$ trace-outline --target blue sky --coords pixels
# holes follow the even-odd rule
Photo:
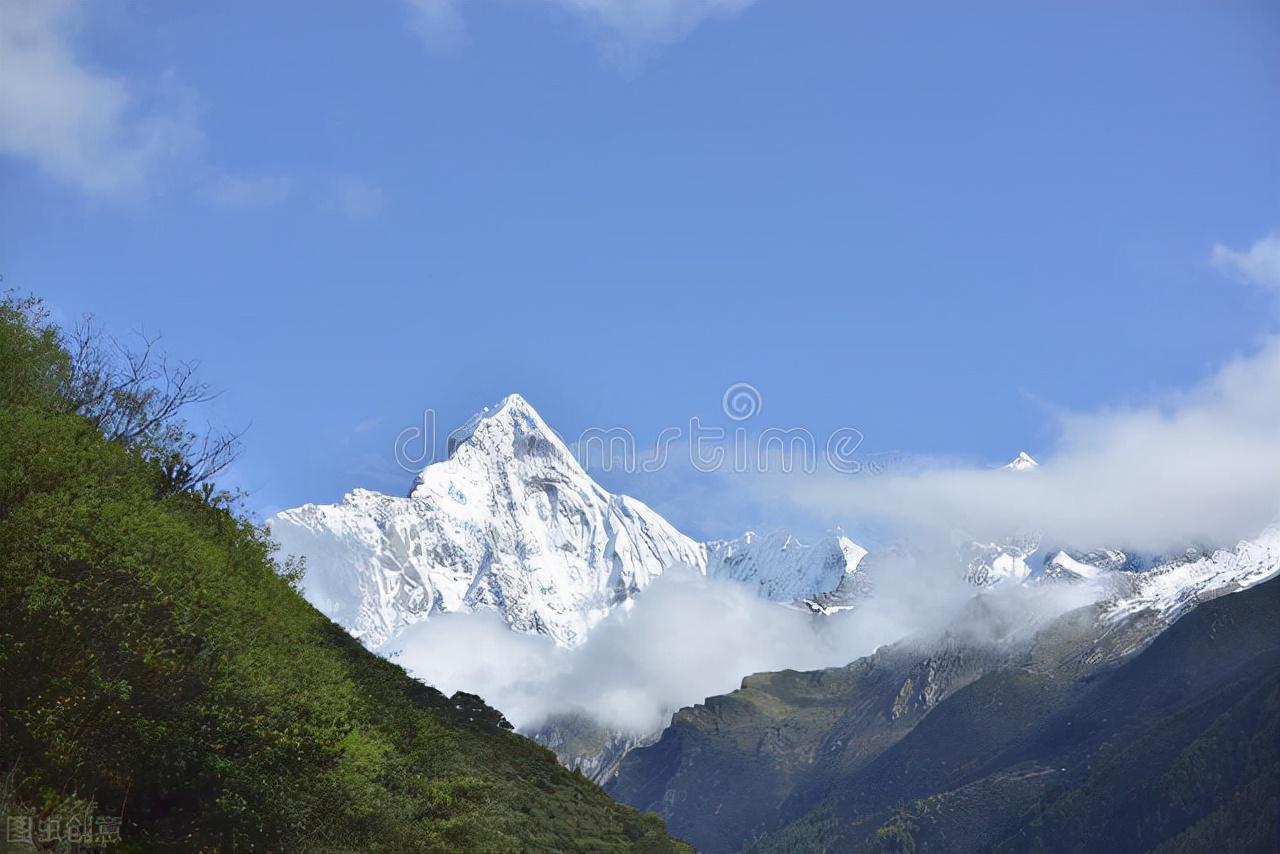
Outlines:
[[[1245,251],[1280,225],[1280,9],[1273,3],[1066,3],[876,4],[798,0],[579,0],[269,4],[4,3],[0,93],[0,269],[7,285],[41,293],[65,319],[90,311],[111,329],[163,332],[170,353],[203,362],[202,374],[225,392],[211,414],[232,427],[252,423],[236,474],[258,511],[336,498],[355,485],[401,492],[409,479],[392,461],[393,438],[430,406],[446,429],[509,391],[520,391],[567,437],[593,425],[624,425],[643,438],[697,415],[722,424],[721,393],[735,381],[751,382],[765,401],[754,426],[858,427],[867,452],[902,450],[992,463],[1054,444],[1053,412],[1099,410],[1193,384],[1276,330],[1275,296],[1214,264],[1215,245]],[[666,487],[629,481],[626,487],[663,510]],[[728,535],[715,529],[672,513],[697,534]]]

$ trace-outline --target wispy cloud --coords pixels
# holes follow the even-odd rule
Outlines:
[[[76,37],[85,24],[85,6],[75,0],[0,0],[0,154],[33,162],[47,176],[94,198],[117,201],[145,196],[164,186],[182,182],[208,203],[235,208],[279,203],[288,193],[288,179],[280,177],[254,178],[232,175],[208,165],[205,155],[206,138],[198,120],[195,95],[167,73],[152,81],[114,75],[95,67],[77,50]]]
[[[223,173],[218,173],[211,176],[206,182],[204,188],[207,199],[215,204],[230,208],[256,208],[273,207],[282,203],[290,196],[294,183],[292,177],[282,175],[253,178],[240,177]]]
[[[356,221],[371,219],[381,214],[386,204],[384,192],[381,188],[365,179],[352,175],[336,175],[329,179],[324,189],[321,204],[322,210]]]
[[[1213,263],[1220,268],[1229,271],[1251,283],[1266,288],[1280,290],[1280,231],[1276,231],[1260,239],[1245,251],[1238,251],[1220,244],[1214,246],[1212,256]]]
[[[162,81],[146,99],[136,84],[86,66],[72,48],[72,37],[81,22],[80,5],[69,0],[42,2],[3,0],[0,7],[0,152],[33,160],[47,175],[95,196],[118,196],[139,193],[160,170],[194,154],[203,142],[191,103],[170,81]]]
[[[746,9],[755,0],[547,0],[581,16],[607,36],[630,46],[648,46],[665,44],[683,38],[708,19],[736,14]]]
[[[680,40],[709,19],[732,16],[751,6],[756,0],[539,0],[543,5],[569,13],[592,31],[606,54],[623,63],[633,62],[654,49]],[[413,25],[430,48],[453,48],[464,40],[465,26],[461,10],[461,0],[406,0],[410,7]]]
[[[428,49],[434,52],[443,52],[455,49],[466,41],[466,26],[459,7],[459,0],[405,0],[409,8],[411,25]]]

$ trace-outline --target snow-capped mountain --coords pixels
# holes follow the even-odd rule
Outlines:
[[[451,437],[448,458],[423,469],[407,498],[356,489],[336,505],[307,505],[277,514],[270,525],[285,552],[306,556],[305,594],[318,608],[370,646],[379,645],[405,627],[436,613],[488,609],[498,612],[513,630],[542,633],[569,647],[581,642],[593,625],[677,563],[754,587],[764,598],[786,602],[833,591],[856,570],[864,551],[839,533],[808,547],[785,535],[747,535],[737,540],[704,544],[687,537],[639,500],[607,492],[589,476],[562,441],[523,398],[514,394],[479,413]]]
[[[1009,463],[1003,468],[1020,471],[1024,471],[1034,469],[1039,467],[1039,463],[1024,451],[1020,451],[1017,457]]]
[[[1033,574],[1028,560],[1039,548],[1039,539],[1031,534],[1009,538],[993,543],[968,542],[961,547],[966,561],[965,579],[978,587],[987,587],[1007,581],[1019,583],[1028,579]]]
[[[1107,613],[1112,621],[1144,610],[1152,612],[1171,623],[1199,603],[1254,586],[1280,573],[1280,525],[1274,525],[1253,539],[1242,541],[1233,549],[1220,549],[1207,553],[1193,548],[1181,557],[1145,570],[1120,572],[1115,576],[1122,580],[1118,593],[1108,602]]]
[[[833,592],[843,583],[848,584],[859,575],[860,564],[867,550],[837,532],[812,545],[805,545],[784,532],[761,535],[750,532],[735,540],[711,542],[706,547],[705,572],[709,577],[732,580],[754,587],[760,597],[779,602],[797,601],[820,594]]]
[[[958,535],[958,548],[965,563],[965,579],[978,587],[986,587],[1005,582],[1022,583],[1034,574],[1028,560],[1040,547],[1039,537],[1033,534],[1021,534],[990,543],[968,540]],[[1030,472],[1039,467],[1039,463],[1022,450],[1016,458],[1001,468],[1018,473]]]
[[[979,556],[969,563],[967,578],[982,588],[1006,581],[1031,584],[1066,582],[1104,585],[1101,603],[1110,622],[1145,611],[1164,623],[1172,623],[1198,603],[1253,586],[1280,573],[1280,525],[1272,525],[1256,537],[1239,542],[1234,548],[1212,550],[1191,546],[1179,554],[1146,556],[1132,555],[1117,549],[1100,549],[1088,552],[1049,550],[1038,569],[1032,569],[1032,559],[1040,546],[1034,537],[1011,538],[995,545],[969,544],[970,552]]]

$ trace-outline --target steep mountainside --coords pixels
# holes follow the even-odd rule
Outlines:
[[[1280,848],[1280,631],[1274,618],[1280,611],[1280,579],[1202,605],[1117,668],[1079,668],[1079,660],[997,669],[951,697],[907,736],[859,772],[842,778],[815,809],[758,845],[760,852],[811,850],[819,838],[823,850],[897,850],[1090,851],[1197,851],[1270,852]]]
[[[1280,581],[1234,596],[1224,595],[1260,582],[1280,569],[1280,536],[1273,531],[1239,548],[1116,579],[1121,590],[1109,601],[1070,613],[1025,639],[1011,625],[996,640],[967,636],[964,626],[991,625],[990,621],[968,619],[939,639],[902,642],[844,668],[812,673],[783,672],[749,677],[737,692],[679,712],[658,743],[628,753],[608,790],[623,801],[662,812],[675,831],[708,852],[735,851],[757,839],[768,851],[877,850],[974,850],[1007,842],[1011,851],[1028,848],[1008,835],[1030,820],[1067,822],[1072,812],[1060,798],[1080,787],[1102,823],[1121,821],[1101,807],[1102,782],[1089,778],[1088,769],[1106,758],[1163,797],[1158,775],[1175,773],[1172,766],[1138,766],[1105,747],[1166,732],[1175,755],[1206,735],[1217,714],[1248,722],[1244,732],[1228,727],[1232,739],[1264,737],[1277,711],[1265,690],[1234,706],[1235,667],[1244,667],[1256,688],[1273,679],[1280,634],[1274,621]],[[1230,787],[1185,814],[1189,823],[1232,807]],[[1130,847],[1160,842],[1190,828],[1169,820]],[[1242,765],[1229,769],[1246,789],[1255,776],[1275,773]],[[1192,604],[1211,599],[1163,633]],[[1055,837],[1048,833],[1036,843],[1055,849]],[[1166,649],[1182,650],[1175,665]]]
[[[774,601],[803,600],[840,589],[855,597],[866,581],[853,578],[864,551],[838,533],[811,547],[784,535],[759,537],[751,533],[737,540],[700,544],[682,534],[651,509],[631,497],[610,494],[592,480],[562,441],[523,398],[512,394],[450,435],[449,457],[422,470],[407,498],[356,490],[336,505],[308,505],[276,515],[270,528],[287,553],[307,556],[306,595],[315,606],[370,646],[378,646],[406,626],[437,613],[493,609],[515,630],[546,634],[566,647],[582,642],[592,626],[674,564],[688,565],[714,577],[741,581]]]

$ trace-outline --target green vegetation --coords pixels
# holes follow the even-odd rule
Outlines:
[[[661,820],[615,803],[586,779],[557,765],[552,753],[508,731],[502,717],[469,694],[448,698],[368,652],[298,596],[296,563],[278,564],[266,533],[236,512],[234,500],[207,484],[224,460],[229,441],[194,436],[171,412],[173,372],[117,371],[99,349],[80,353],[43,319],[38,303],[9,299],[0,305],[0,755],[0,813],[40,818],[89,813],[123,818],[121,850],[506,851],[674,852],[689,849],[667,837]]]

